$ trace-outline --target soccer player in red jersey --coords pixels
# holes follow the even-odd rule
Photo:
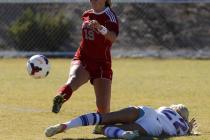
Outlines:
[[[112,45],[115,41],[118,35],[119,31],[119,27],[117,18],[114,12],[110,9],[111,0],[90,0],[90,2],[92,9],[85,11],[82,16],[83,23],[82,24],[82,38],[80,44],[80,46],[77,51],[72,61],[68,80],[65,85],[62,86],[59,90],[58,95],[55,96],[53,102],[52,112],[57,113],[59,112],[61,107],[63,103],[69,99],[74,91],[84,84],[90,80],[90,81],[94,88],[96,99],[96,104],[98,112],[103,114],[104,113],[110,112],[110,107],[111,89],[112,79],[111,58],[111,54],[110,50]]]

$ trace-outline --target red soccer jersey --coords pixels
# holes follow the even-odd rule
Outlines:
[[[96,61],[94,62],[102,61],[111,62],[111,54],[110,50],[112,45],[113,44],[100,33],[95,29],[88,27],[88,24],[90,20],[97,20],[100,24],[104,26],[110,31],[112,31],[116,33],[117,36],[119,32],[119,27],[117,18],[114,12],[108,7],[105,10],[99,13],[95,13],[93,9],[89,10],[84,12],[82,17],[83,21],[82,28],[82,39],[80,43],[80,46],[77,51],[75,55],[75,58],[88,61],[89,60],[93,62]]]

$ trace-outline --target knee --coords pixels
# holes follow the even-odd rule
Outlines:
[[[80,84],[77,79],[75,75],[71,75],[73,76],[70,76],[67,82],[67,84],[71,87],[73,91],[77,90],[79,88]]]
[[[130,116],[132,121],[133,121],[137,120],[140,116],[140,113],[138,108],[134,107],[129,107],[130,112],[129,110],[130,114],[129,112],[130,115],[128,116]]]

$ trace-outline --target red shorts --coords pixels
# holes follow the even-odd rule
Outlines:
[[[90,81],[92,85],[93,83],[93,81],[98,78],[103,78],[107,79],[112,80],[113,73],[111,67],[111,62],[100,62],[86,61],[75,59],[73,59],[72,64],[82,64],[87,71],[88,71],[90,76]]]

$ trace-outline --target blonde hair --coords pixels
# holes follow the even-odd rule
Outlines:
[[[195,122],[195,121],[194,117],[189,123],[189,111],[187,107],[185,105],[181,104],[178,104],[174,105],[174,104],[170,106],[170,108],[177,112],[188,124],[189,128],[189,130],[188,134],[191,135],[198,135],[201,133],[198,131],[198,127],[196,123],[195,123],[191,123],[194,121]]]
[[[189,111],[187,107],[185,105],[181,104],[176,104],[175,106],[174,104],[170,106],[170,108],[177,112],[184,120],[188,122],[189,118]]]

